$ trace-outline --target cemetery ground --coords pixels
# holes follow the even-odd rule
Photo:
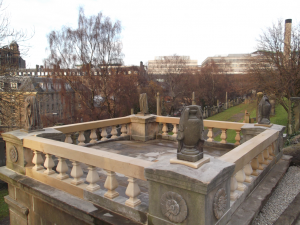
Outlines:
[[[250,118],[255,118],[256,116],[256,102],[254,101],[252,102],[248,104],[241,104],[230,108],[220,113],[210,117],[206,119],[208,120],[225,121],[236,122],[243,122],[246,109],[250,114]],[[271,123],[286,126],[287,124],[287,113],[281,105],[277,104],[275,108],[275,116],[270,116]],[[230,143],[235,143],[235,136],[236,134],[234,130],[227,130],[227,142]],[[221,142],[220,134],[221,136],[221,130],[216,128],[213,129],[214,136],[214,140],[219,142],[220,140]]]

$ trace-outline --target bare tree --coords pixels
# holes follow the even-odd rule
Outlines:
[[[299,78],[300,74],[300,60],[299,56],[300,48],[300,24],[293,26],[287,23],[291,23],[291,20],[286,20],[286,26],[290,26],[291,27],[290,31],[284,29],[284,22],[280,20],[268,28],[263,32],[258,41],[257,51],[257,55],[249,66],[249,73],[252,77],[252,84],[257,90],[266,92],[266,93],[275,95],[276,99],[288,113],[288,124],[291,124],[292,115],[291,110],[292,110],[291,97],[295,97],[300,95],[300,82]],[[293,130],[288,129],[290,134]]]
[[[167,114],[171,115],[187,101],[187,96],[191,97],[192,90],[189,87],[191,83],[189,78],[192,73],[192,67],[188,66],[189,61],[189,57],[175,55],[159,57],[148,65],[148,75],[151,76],[152,80],[160,82],[164,90],[164,98],[165,106]]]
[[[45,61],[46,66],[54,70],[55,76],[68,83],[75,92],[75,104],[79,105],[80,116],[84,121],[109,117],[114,117],[120,114],[121,108],[118,104],[127,103],[128,98],[124,101],[125,96],[128,97],[137,91],[129,93],[130,89],[125,90],[122,86],[126,86],[128,82],[132,82],[131,88],[136,86],[136,80],[131,76],[133,80],[129,79],[125,79],[126,74],[122,68],[123,58],[121,36],[120,38],[122,27],[120,21],[112,22],[110,18],[105,16],[100,11],[96,16],[86,17],[83,8],[79,8],[78,27],[74,29],[68,27],[64,27],[59,31],[52,31],[48,36],[50,55]]]

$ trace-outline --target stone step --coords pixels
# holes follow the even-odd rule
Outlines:
[[[251,192],[247,198],[232,215],[231,220],[226,225],[237,225],[235,224],[243,225],[247,225],[251,224],[271,195],[282,178],[286,172],[290,164],[291,160],[290,156],[283,155],[281,159],[274,165],[270,171],[254,190]]]
[[[281,224],[288,225],[295,225],[300,224],[300,193],[299,193],[288,207],[280,216],[276,221],[274,224],[275,225],[283,225]]]

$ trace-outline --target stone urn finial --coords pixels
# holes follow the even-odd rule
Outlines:
[[[203,117],[201,107],[196,105],[192,105],[184,107],[180,118],[178,134],[177,139],[178,140],[177,159],[186,161],[195,162],[203,158],[203,146],[204,142],[203,135],[204,130],[203,123]]]

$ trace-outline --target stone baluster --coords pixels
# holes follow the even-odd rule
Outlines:
[[[140,193],[140,189],[137,183],[137,179],[132,177],[127,177],[129,178],[128,181],[129,182],[126,191],[126,195],[130,197],[128,198],[130,199],[126,200],[125,205],[129,206],[133,208],[141,203],[140,199],[137,198],[137,197]]]
[[[264,162],[264,158],[263,153],[261,153],[258,155],[259,169],[259,170],[263,170],[265,167]]]
[[[112,126],[111,135],[112,135],[111,138],[114,139],[118,137],[117,135],[117,131],[116,126]]]
[[[267,149],[267,150],[269,154],[268,160],[271,161],[275,158],[272,156],[273,148],[272,150],[272,145],[270,145]]]
[[[85,141],[84,131],[79,131],[78,141],[79,141],[78,145],[81,146],[85,145],[84,141]]]
[[[100,179],[98,173],[95,166],[88,166],[89,171],[87,177],[86,176],[86,181],[90,183],[89,184],[86,188],[87,190],[92,192],[97,190],[101,188],[100,187],[98,184],[95,183],[98,182]]]
[[[253,181],[253,177],[251,177],[251,176],[253,172],[253,170],[251,165],[250,163],[248,164],[244,167],[245,178],[245,182],[250,183]]]
[[[245,173],[243,169],[242,169],[238,171],[235,176],[238,183],[238,185],[237,189],[241,191],[245,191],[247,188],[248,187],[244,184],[242,183],[245,182],[246,177]]]
[[[90,143],[94,143],[93,144],[97,143],[97,138],[96,129],[92,129],[91,131],[90,138],[90,140],[91,138]]]
[[[102,130],[101,134],[102,138],[101,141],[103,141],[108,140],[107,135],[108,135],[106,129],[106,127],[103,127]]]
[[[58,179],[63,180],[69,178],[69,175],[66,174],[67,170],[68,172],[68,167],[66,161],[66,159],[61,157],[57,156],[59,162],[58,163],[57,168],[56,166],[56,170],[59,174],[55,177]]]
[[[208,131],[209,130],[207,135],[208,137],[207,141],[210,142],[214,141],[213,140],[212,136],[213,138],[213,128],[212,127],[208,127]]]
[[[72,159],[72,164],[73,166],[71,171],[71,175],[74,179],[71,182],[71,184],[76,185],[78,185],[84,182],[81,178],[83,174],[82,168],[81,167],[80,162],[76,161],[73,161]]]
[[[172,136],[176,138],[177,136],[178,131],[177,124],[173,124],[173,131],[172,129],[173,135]]]
[[[271,156],[275,156],[275,151],[274,153],[275,145],[275,144],[274,141],[271,145],[270,154]]]
[[[251,164],[253,171],[251,175],[258,176],[260,174],[258,170],[259,168],[259,164],[258,157],[255,157],[251,162]]]
[[[73,142],[71,136],[73,134],[69,133],[64,135],[66,136],[65,140],[65,143],[69,143],[72,144]]]
[[[121,128],[121,134],[122,132],[121,136],[124,136],[122,137],[127,136],[127,125],[125,124],[123,124]]]
[[[234,130],[236,131],[235,142],[236,140],[235,145],[240,145],[240,141],[241,139],[240,134],[240,130]]]
[[[234,201],[239,197],[239,194],[236,192],[238,185],[237,181],[234,175],[233,177],[232,175],[231,179],[231,183],[230,192],[231,190],[230,194],[230,198],[233,202]]]
[[[222,129],[221,139],[222,139],[220,143],[226,144],[227,143],[226,138],[227,140],[227,134],[226,133],[227,129]]]
[[[268,148],[263,151],[264,160],[265,158],[264,163],[265,165],[269,165],[270,161],[268,160],[269,156]]]
[[[108,191],[104,194],[104,196],[110,199],[112,199],[120,195],[119,194],[116,190],[115,192],[115,190],[118,186],[119,185],[117,180],[116,177],[116,173],[112,171],[106,170],[107,174],[107,177],[104,186]]]
[[[32,169],[37,171],[45,168],[42,166],[43,160],[41,153],[42,155],[42,153],[35,150],[34,152],[34,156],[32,160],[32,163],[36,165],[32,168]]]
[[[52,158],[52,155],[48,154],[45,155],[46,157],[44,164],[44,166],[46,169],[44,172],[45,174],[50,175],[55,173],[55,171],[51,169],[55,166],[55,164]]]
[[[162,135],[165,135],[163,136],[168,135],[168,131],[167,124],[165,123],[163,123],[163,126],[162,131],[163,131]]]

